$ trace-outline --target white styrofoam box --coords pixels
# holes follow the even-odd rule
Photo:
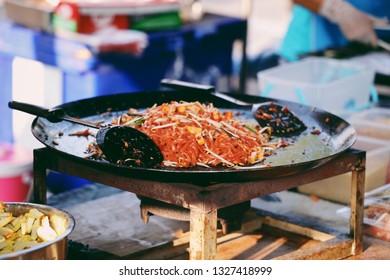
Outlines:
[[[353,147],[354,148],[366,151],[366,170],[365,191],[369,191],[382,186],[387,183],[389,179],[390,155],[390,147],[389,142],[369,137],[358,135],[357,140]],[[351,173],[348,173],[340,175],[308,184],[303,185],[298,187],[298,191],[307,194],[312,194],[321,198],[341,203],[348,204],[350,200]]]
[[[390,124],[382,124],[378,122],[369,121],[367,120],[351,119],[347,121],[355,128],[355,129],[358,135],[375,138],[381,140],[388,141],[387,143],[389,146],[390,136]]]
[[[21,102],[29,103],[50,108],[62,103],[63,98],[62,91],[62,72],[55,68],[36,61],[19,57],[14,57],[12,65],[12,99]],[[30,149],[39,148],[43,146],[40,142],[35,139],[31,132],[31,125],[35,116],[24,113],[19,111],[13,110],[12,115],[12,123],[14,143],[22,147]]]
[[[380,107],[372,107],[355,114],[351,115],[348,119],[355,122],[365,121],[372,122],[379,125],[390,128],[390,108]]]
[[[365,194],[364,205],[363,233],[383,240],[390,241],[390,199],[389,201],[390,193],[390,183],[380,187]],[[344,217],[348,217],[350,214],[350,208],[351,207],[347,206],[337,210],[337,214]]]
[[[370,94],[375,73],[361,65],[346,61],[327,58],[315,57],[310,57],[297,62],[288,63],[262,71],[258,72],[258,84],[261,96],[287,100],[317,107],[335,114],[345,115],[365,107],[370,104]]]

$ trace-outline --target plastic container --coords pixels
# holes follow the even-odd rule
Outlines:
[[[355,129],[359,135],[370,137],[387,141],[390,141],[390,124],[386,125],[387,124],[380,124],[379,122],[367,121],[369,120],[350,119],[349,122]],[[390,145],[390,142],[388,142],[388,145]]]
[[[40,0],[31,1],[19,0],[4,0],[4,8],[6,16],[13,21],[19,24],[27,26],[30,28],[40,29],[49,32],[53,31],[51,24],[51,20],[54,9],[55,6],[48,1]]]
[[[365,194],[363,228],[363,232],[368,235],[387,241],[390,241],[390,184],[387,184]],[[338,214],[348,218],[350,211],[350,207],[345,207],[339,210],[338,209]]]
[[[359,135],[377,138],[383,140],[389,141],[390,146],[390,103],[383,101],[379,101],[375,106],[354,114],[348,118],[348,122],[353,125]]]
[[[32,152],[10,144],[4,143],[0,143],[0,201],[11,202],[25,202],[29,199],[32,188],[32,179],[33,159]]]
[[[374,107],[363,111],[350,116],[349,120],[350,120],[357,123],[361,121],[373,122],[375,124],[390,128],[390,108],[386,108]]]
[[[47,188],[51,193],[56,194],[75,189],[81,188],[93,183],[92,181],[77,177],[61,173],[54,171],[49,171],[47,175]]]
[[[335,59],[315,57],[310,57],[297,62],[285,64],[262,71],[258,72],[258,85],[262,96],[292,101],[307,105],[315,106],[335,114],[343,115],[360,110],[367,107],[370,103],[370,90],[372,95],[377,95],[372,86],[375,72],[361,65]]]
[[[353,146],[354,148],[366,151],[366,170],[365,191],[370,191],[379,187],[380,187],[389,182],[390,154],[390,147],[389,142],[359,135],[356,142]],[[322,180],[308,184],[303,185],[298,187],[298,191],[302,193],[315,195],[315,196],[340,203],[347,204],[350,202],[351,173],[344,174]]]

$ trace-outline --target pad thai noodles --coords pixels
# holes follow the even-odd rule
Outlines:
[[[211,167],[220,165],[230,167],[237,167],[256,164],[261,162],[276,149],[286,145],[283,141],[275,142],[270,142],[272,130],[268,127],[261,127],[257,124],[246,122],[234,116],[232,111],[222,111],[210,104],[203,104],[196,102],[172,101],[172,102],[154,106],[147,109],[145,113],[139,114],[135,109],[131,109],[126,113],[114,119],[112,124],[117,125],[134,127],[149,136],[159,147],[164,157],[163,166],[182,167],[190,167],[197,166]],[[95,155],[103,156],[95,144],[91,149]]]

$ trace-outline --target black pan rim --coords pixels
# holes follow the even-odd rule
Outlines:
[[[245,96],[240,95],[239,98],[244,99],[249,99],[253,102],[274,101],[287,106],[293,106],[301,108],[305,108],[309,111],[313,112],[317,115],[322,115],[330,117],[343,124],[349,129],[353,129],[350,133],[347,143],[338,150],[327,156],[319,159],[309,160],[302,162],[266,167],[260,167],[248,166],[238,169],[226,167],[208,168],[203,167],[187,168],[154,168],[132,167],[117,165],[104,161],[98,161],[77,156],[62,151],[40,139],[34,130],[37,126],[39,117],[35,118],[31,126],[32,132],[36,139],[52,150],[60,153],[80,162],[90,164],[98,168],[104,168],[109,167],[113,172],[126,173],[132,176],[144,178],[151,175],[157,175],[161,181],[183,181],[187,180],[191,181],[196,180],[216,181],[219,182],[235,180],[240,181],[244,181],[263,178],[265,179],[283,176],[314,168],[332,159],[351,147],[355,142],[357,138],[356,132],[348,122],[337,116],[320,109],[292,102],[261,97]],[[125,97],[149,94],[166,94],[177,93],[177,91],[149,91],[147,92],[121,93],[88,98],[62,104],[56,107],[66,108],[75,104],[96,102],[107,100],[116,100]],[[210,102],[214,102],[213,98],[206,98]]]

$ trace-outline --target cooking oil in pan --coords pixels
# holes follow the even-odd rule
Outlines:
[[[335,151],[335,148],[330,140],[329,136],[325,137],[320,135],[314,135],[310,133],[305,133],[296,139],[295,142],[292,138],[292,142],[287,147],[276,150],[274,154],[266,159],[265,163],[273,166],[277,166],[307,162],[308,160],[312,161],[325,158],[334,155]]]

